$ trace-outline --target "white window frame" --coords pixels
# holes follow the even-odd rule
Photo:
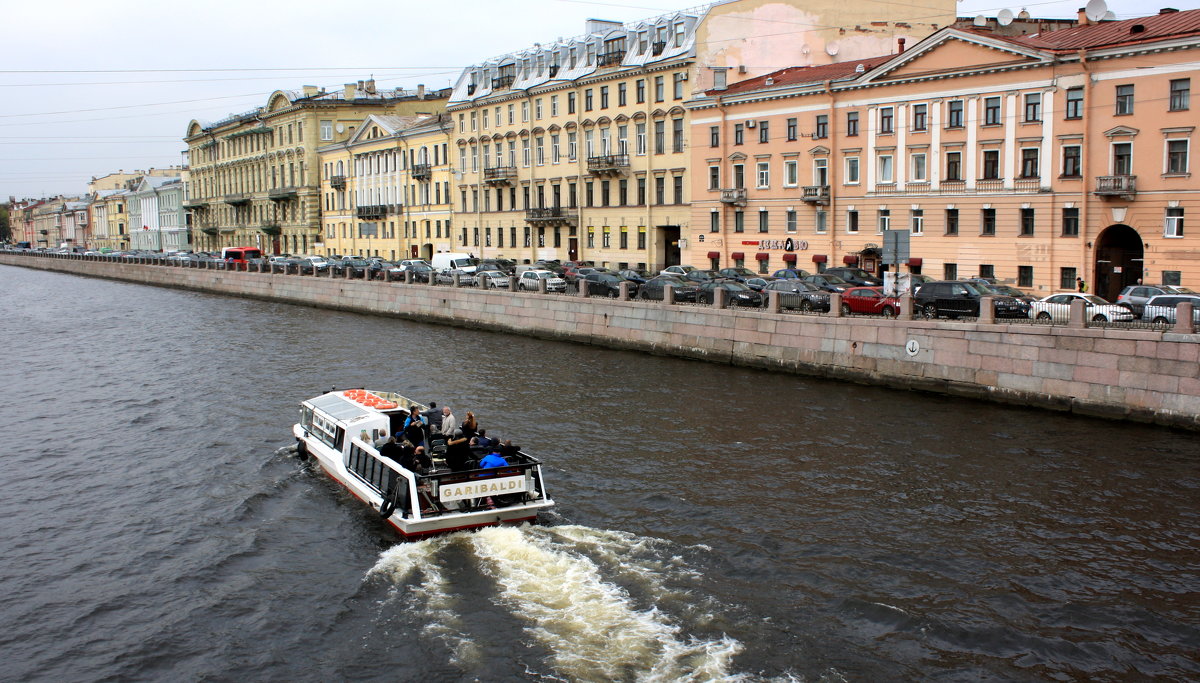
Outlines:
[[[890,229],[890,209],[882,208],[877,210],[877,234],[884,234],[885,231]]]
[[[910,180],[914,182],[928,182],[929,178],[928,173],[928,158],[925,152],[910,154]]]
[[[844,185],[859,185],[861,182],[861,164],[860,157],[856,156],[849,156],[845,158],[845,174]]]
[[[1184,175],[1190,173],[1190,162],[1191,158],[1190,149],[1190,138],[1168,138],[1164,140],[1164,158],[1163,175]],[[1184,153],[1184,162],[1183,169],[1179,171],[1172,171],[1170,168],[1170,144],[1179,142],[1183,142],[1185,146]]]
[[[1169,207],[1164,214],[1164,238],[1177,239],[1184,237],[1184,211],[1182,207]],[[1171,210],[1177,210],[1181,215],[1176,216],[1168,215]]]
[[[799,183],[798,172],[798,160],[794,159],[784,160],[784,176],[783,187],[797,187]]]
[[[877,158],[877,182],[880,184],[891,184],[895,183],[894,155],[888,154],[880,154]]]
[[[923,235],[923,226],[924,218],[922,209],[913,209],[910,214],[910,231],[912,235]]]
[[[767,161],[760,161],[756,163],[756,189],[768,189],[770,185],[770,163]]]

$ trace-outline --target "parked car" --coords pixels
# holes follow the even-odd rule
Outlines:
[[[1082,300],[1085,304],[1085,317],[1093,322],[1130,321],[1134,319],[1134,313],[1124,306],[1114,304],[1096,295],[1076,292],[1066,292],[1050,295],[1031,304],[1031,313],[1034,319],[1064,321],[1069,320],[1071,301]]]
[[[813,283],[798,279],[777,279],[768,284],[762,292],[779,291],[780,305],[781,309],[807,311],[823,311],[828,312],[830,308],[830,299],[829,294]]]
[[[474,272],[469,272],[465,270],[456,268],[445,272],[439,272],[435,271],[436,283],[448,285],[453,284],[455,275],[457,275],[459,286],[475,286],[476,282]]]
[[[697,299],[698,303],[714,304],[716,290],[723,289],[727,291],[726,300],[728,306],[747,306],[758,307],[763,305],[764,295],[751,289],[745,284],[732,280],[721,279],[723,280],[713,280],[701,283]]]
[[[522,272],[518,280],[518,289],[530,291],[539,291],[539,280],[546,280],[546,292],[565,292],[567,287],[566,281],[558,276],[550,270],[527,270]]]
[[[618,274],[627,279],[638,283],[639,285],[647,281],[651,276],[644,271],[633,269],[623,269],[618,271]]]
[[[841,309],[842,315],[858,314],[881,315],[888,317],[895,317],[900,309],[900,302],[898,298],[885,296],[881,287],[852,287],[842,292]]]
[[[780,279],[802,279],[809,276],[811,273],[802,269],[786,268],[775,271],[771,276]]]
[[[1144,305],[1142,318],[1157,324],[1173,324],[1177,321],[1176,305],[1183,302],[1191,302],[1193,309],[1193,321],[1200,324],[1200,295],[1192,294],[1165,294],[1151,297]]]
[[[308,274],[308,275],[324,273],[328,271],[329,265],[328,261],[324,258],[319,256],[311,256],[300,259],[299,269],[301,274]]]
[[[826,292],[841,292],[851,286],[851,285],[839,276],[826,273],[805,276],[802,281],[810,282]]]
[[[925,283],[936,281],[936,279],[928,275],[917,273],[910,273],[910,283],[914,288]]]
[[[838,276],[852,286],[883,286],[882,279],[860,268],[852,267],[833,267],[825,270],[823,274]]]
[[[414,282],[428,283],[433,275],[433,268],[427,263],[423,261],[410,261],[408,262],[402,262],[400,266],[401,276],[403,279],[405,273],[412,272]]]
[[[665,288],[668,284],[674,287],[675,301],[695,304],[700,287],[697,283],[686,280],[674,275],[660,275],[650,279],[639,287],[638,298],[642,300],[662,301],[665,296]]]
[[[686,280],[698,283],[702,283],[711,281],[722,278],[716,270],[706,270],[692,269],[681,277]]]
[[[589,294],[596,296],[607,296],[611,298],[619,297],[621,283],[628,282],[631,297],[637,295],[638,284],[618,274],[601,269],[596,269],[583,275],[583,279],[588,283]]]
[[[760,277],[761,275],[748,268],[742,267],[728,267],[717,271],[720,277],[731,279],[744,283],[747,278]]]
[[[1039,298],[1010,285],[998,284],[986,284],[982,282],[976,282],[977,287],[990,295],[997,295],[1010,296],[1028,303],[1038,300]]]
[[[476,271],[483,271],[487,270],[500,271],[506,274],[512,274],[515,269],[515,263],[506,259],[485,259],[480,261],[477,267]]]
[[[364,278],[368,270],[369,264],[365,259],[357,258],[348,258],[338,261],[331,261],[329,266],[333,271],[334,276],[341,277],[345,277],[348,271],[351,278]]]
[[[1191,289],[1179,286],[1155,285],[1135,285],[1123,287],[1114,303],[1127,307],[1138,317],[1143,317],[1143,310],[1150,298],[1165,294],[1196,294]]]
[[[922,285],[914,295],[914,309],[920,311],[926,318],[972,316],[978,316],[981,298],[985,296],[992,296],[994,313],[997,318],[1029,318],[1030,304],[1008,296],[990,294],[974,283],[963,280],[959,281],[936,281]]]
[[[510,285],[510,276],[504,272],[499,270],[484,270],[475,272],[476,284],[481,280],[485,282],[488,288],[504,289],[508,289]]]
[[[399,265],[389,261],[379,258],[368,259],[367,279],[380,279],[385,280],[392,279],[396,279],[402,276],[403,271]]]
[[[741,281],[753,290],[762,292],[768,284],[775,281],[775,278],[761,275],[756,275],[753,277],[749,277]]]
[[[568,262],[563,266],[563,270],[560,276],[570,284],[574,284],[578,278],[597,268],[595,266],[587,265],[580,262]],[[600,270],[608,270],[602,268]]]
[[[660,275],[665,274],[669,274],[681,276],[685,276],[690,272],[696,270],[695,266],[685,265],[673,265],[659,271]]]

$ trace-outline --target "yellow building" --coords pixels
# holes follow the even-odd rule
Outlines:
[[[344,142],[319,148],[324,242],[317,247],[324,254],[376,256],[392,260],[411,258],[431,258],[433,253],[452,250],[451,223],[451,181],[453,176],[449,159],[450,123],[446,116],[393,116],[371,115],[361,122],[353,136]]]
[[[100,249],[121,250],[129,247],[128,224],[128,216],[125,208],[130,194],[127,189],[106,189],[97,191],[93,197],[90,205],[91,217],[91,235],[87,246],[92,249]]]
[[[394,115],[436,114],[442,110],[448,91],[426,92],[423,86],[414,91],[376,89],[373,79],[346,85],[342,91],[328,92],[307,85],[302,92],[275,91],[264,106],[208,125],[193,119],[186,132],[190,177],[186,207],[190,210],[195,248],[214,251],[227,246],[260,246],[265,252],[302,254],[315,250],[322,232],[317,147],[352,137],[358,124],[369,114]]]

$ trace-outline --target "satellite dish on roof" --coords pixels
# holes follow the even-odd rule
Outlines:
[[[1007,26],[1011,24],[1014,18],[1014,13],[1008,9],[1003,9],[998,14],[997,21],[1000,26]]]
[[[1113,11],[1109,10],[1103,15],[1102,21],[1115,21],[1117,18]]]
[[[973,21],[973,25],[977,27],[985,27],[987,24],[987,19],[982,15],[977,15]]]
[[[838,43],[827,43],[825,50],[829,56],[836,56],[840,49]]]
[[[1090,21],[1095,22],[1101,21],[1104,17],[1108,10],[1105,0],[1089,0],[1085,8],[1085,15]]]

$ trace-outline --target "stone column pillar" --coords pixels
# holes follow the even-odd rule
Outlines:
[[[664,287],[664,294],[663,303],[669,306],[674,305],[676,301],[675,296],[675,287],[669,284]]]
[[[412,284],[413,280],[413,272],[410,270],[406,270],[403,275],[404,275],[403,280],[405,284]]]
[[[780,291],[772,290],[767,292],[766,310],[770,313],[778,313],[781,311],[780,298]]]
[[[619,294],[619,301],[630,301],[630,287],[631,283],[626,281],[627,282],[621,282],[619,286],[620,291]]]
[[[519,291],[518,285],[519,281],[518,277],[514,274],[509,277],[508,291],[513,292]]]
[[[1175,308],[1176,318],[1176,322],[1171,331],[1182,334],[1195,334],[1195,329],[1193,307],[1193,303],[1189,301],[1177,304]]]
[[[830,315],[834,317],[844,317],[841,309],[842,297],[841,293],[833,292],[830,295]]]
[[[729,292],[723,288],[717,288],[713,290],[713,307],[717,309],[724,309],[728,307],[728,296]]]
[[[898,313],[898,319],[908,320],[912,320],[914,315],[914,304],[912,294],[903,294],[900,298],[900,309]]]
[[[546,294],[548,290],[547,291],[548,282],[546,279],[540,278],[538,280],[538,290],[539,294]]]
[[[582,278],[578,278],[576,281],[578,289],[578,295],[583,298],[587,298],[589,296],[589,292],[588,281]]]
[[[457,289],[460,285],[459,272],[451,272],[451,286]]]
[[[1069,314],[1068,327],[1081,329],[1086,327],[1087,315],[1085,302],[1079,299],[1071,300]]]
[[[994,297],[990,296],[983,296],[980,301],[980,307],[978,319],[978,323],[990,324],[995,323],[995,314]]]

